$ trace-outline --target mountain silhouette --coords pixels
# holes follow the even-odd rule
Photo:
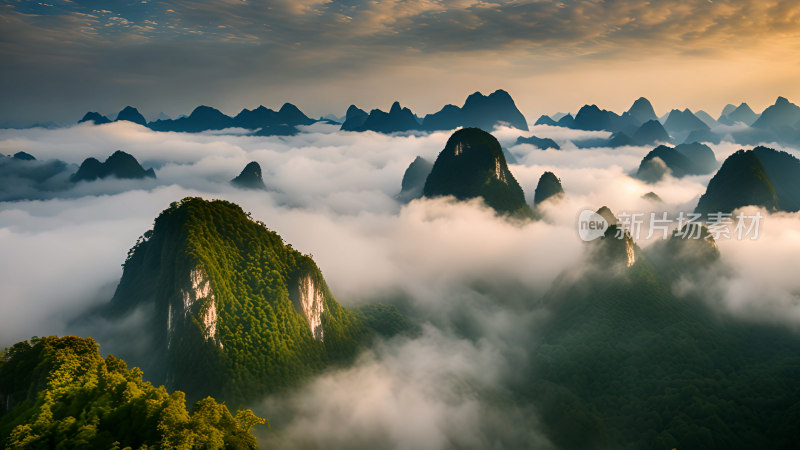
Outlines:
[[[731,213],[734,209],[748,205],[760,206],[770,210],[778,210],[779,200],[766,169],[757,154],[751,150],[739,150],[727,158],[719,170],[709,182],[706,192],[701,196],[697,206],[695,212],[705,214],[720,212],[725,213]]]
[[[559,126],[558,122],[547,115],[543,115],[538,118],[534,124],[535,125]]]
[[[362,110],[354,105],[350,105],[347,110],[344,122],[342,124],[340,129],[346,131],[357,131],[361,129],[369,115],[368,113]]]
[[[701,109],[697,111],[693,114],[710,128],[712,128],[718,125],[717,121],[709,114]]]
[[[652,105],[649,100],[643,97],[636,100],[627,112],[633,119],[642,124],[654,120],[659,120],[655,113]]]
[[[111,120],[97,112],[87,112],[83,117],[83,118],[78,121],[78,123],[91,122],[96,125],[104,124],[112,122]]]
[[[697,175],[711,173],[716,167],[716,161],[713,151],[708,146],[698,143],[681,144],[673,148],[663,145],[656,147],[643,158],[637,171],[636,177],[644,181],[653,183],[658,181],[668,172],[678,179],[688,175]]]
[[[542,150],[546,150],[550,148],[560,150],[560,146],[553,140],[549,138],[540,138],[535,136],[525,137],[519,136],[514,145],[529,144]]]
[[[118,150],[108,157],[105,162],[101,162],[95,158],[90,157],[84,160],[76,173],[72,175],[70,179],[74,182],[83,181],[92,181],[109,177],[115,177],[121,179],[132,179],[155,178],[155,173],[152,168],[145,170],[133,156],[127,153]]]
[[[664,128],[671,134],[686,133],[696,130],[708,130],[710,127],[698,118],[688,109],[681,111],[674,108],[669,114],[664,124]]]
[[[775,103],[763,111],[761,115],[752,125],[754,128],[769,129],[775,131],[781,131],[785,128],[794,128],[800,121],[800,107],[790,102],[784,97],[778,97]]]
[[[13,156],[14,159],[26,161],[35,161],[36,159],[34,156],[28,153],[22,151],[15,153]]]
[[[257,162],[253,161],[253,162],[248,163],[238,176],[231,180],[231,184],[238,188],[267,190],[263,180],[261,167]]]
[[[626,130],[635,125],[630,117],[626,115],[626,119],[611,111],[601,109],[596,105],[592,105],[584,105],[576,115],[571,128],[589,131],[598,131],[602,130],[614,132]]]
[[[422,197],[426,180],[433,167],[433,163],[424,158],[417,156],[414,160],[408,167],[404,173],[401,185],[401,191],[398,196],[398,199],[403,202],[407,202],[413,199]]]
[[[546,171],[540,178],[535,190],[534,201],[534,205],[538,205],[549,198],[560,196],[564,194],[564,191],[560,181],[553,172]]]
[[[189,132],[193,133],[211,130],[219,130],[234,127],[234,120],[220,111],[212,107],[202,105],[195,108],[189,116],[176,119],[166,120],[158,120],[147,125],[153,130],[158,131]]]
[[[479,92],[469,95],[461,109],[454,105],[446,105],[439,112],[427,115],[423,120],[423,129],[431,131],[454,129],[460,127],[472,127],[490,130],[499,124],[505,123],[518,129],[527,131],[528,127],[526,119],[518,109],[510,95],[505,90],[498,90],[486,96]]]
[[[147,123],[146,119],[142,116],[136,108],[127,105],[124,109],[119,112],[115,121],[128,121],[139,124],[139,125],[146,126]]]
[[[432,197],[452,195],[459,200],[463,200],[480,197],[500,214],[509,213],[529,215],[531,211],[525,202],[523,191],[509,170],[500,144],[491,134],[476,128],[464,128],[453,133],[438,156],[426,181],[423,191],[424,196]]]
[[[632,140],[639,145],[649,145],[666,142],[670,142],[670,136],[659,121],[656,119],[652,119],[643,123],[632,136]]]
[[[759,117],[750,107],[748,104],[743,102],[733,110],[723,115],[719,118],[719,122],[723,124],[730,125],[739,122],[743,123],[749,126],[753,125]]]
[[[401,132],[421,129],[420,125],[411,110],[407,108],[403,108],[398,102],[394,102],[391,107],[388,113],[378,109],[373,109],[363,123],[356,131],[373,131],[383,133]]]

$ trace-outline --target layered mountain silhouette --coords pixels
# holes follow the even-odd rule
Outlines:
[[[309,118],[292,103],[286,103],[277,111],[261,106],[252,110],[244,109],[233,118],[212,107],[203,105],[197,107],[189,115],[173,119],[166,118],[149,122],[134,108],[129,106],[120,111],[116,120],[126,120],[146,126],[156,131],[188,132],[192,133],[213,130],[220,130],[236,127],[251,130],[258,135],[292,135],[298,132],[297,126],[314,124],[316,120]],[[109,123],[108,119],[98,113],[88,112],[78,123],[91,121],[96,124]]]
[[[155,173],[152,168],[145,170],[133,156],[125,152],[117,150],[103,162],[92,157],[85,159],[76,173],[72,175],[71,181],[75,182],[84,181],[92,181],[109,177],[114,177],[122,179],[132,179],[155,178]]]
[[[542,115],[535,121],[534,125],[560,126],[558,122],[549,116],[547,115]]]
[[[426,180],[433,167],[433,163],[424,158],[417,156],[414,160],[408,167],[404,173],[401,185],[401,191],[398,195],[398,199],[403,202],[407,202],[416,198],[422,197]]]
[[[542,150],[546,150],[552,148],[560,151],[560,146],[553,140],[549,138],[540,138],[536,136],[525,137],[519,136],[514,145],[527,144],[533,145],[533,146]]]
[[[378,109],[373,109],[369,114],[360,127],[354,131],[373,131],[383,133],[401,132],[421,129],[420,124],[411,110],[403,107],[398,102],[394,102],[391,107],[388,113]]]
[[[711,115],[706,112],[702,110],[697,111],[693,114],[710,128],[712,128],[718,125],[718,122]]]
[[[688,109],[681,110],[673,109],[670,112],[664,124],[664,128],[671,134],[687,133],[696,130],[708,130],[710,127],[698,118]]]
[[[783,132],[787,129],[792,129],[796,128],[800,119],[800,107],[799,107],[784,97],[778,97],[775,103],[763,111],[761,115],[752,125],[755,128],[766,129],[779,132]]]
[[[662,145],[655,148],[644,157],[636,173],[636,177],[646,182],[657,182],[668,173],[677,178],[681,178],[688,175],[698,175],[710,173],[716,168],[716,160],[712,149],[703,144],[694,143],[690,144],[681,144],[673,148]]]
[[[632,136],[632,141],[639,145],[649,145],[666,142],[670,142],[670,136],[660,122],[656,119],[652,119],[643,123]]]
[[[564,191],[559,178],[553,172],[546,171],[540,178],[536,187],[534,197],[534,205],[538,205],[548,199],[564,195]]]
[[[718,120],[721,124],[732,125],[739,122],[749,126],[753,125],[760,116],[753,111],[748,104],[743,102],[737,107],[726,112],[725,109]],[[733,106],[732,104],[727,106]]]
[[[422,128],[429,131],[454,129],[460,127],[471,127],[492,130],[495,125],[505,123],[518,129],[527,131],[528,127],[526,119],[516,106],[510,95],[505,90],[498,90],[486,96],[479,92],[475,92],[468,97],[461,109],[453,105],[447,105],[438,112],[424,116]]]
[[[612,111],[601,109],[596,105],[584,105],[574,117],[572,128],[589,131],[598,131],[602,130],[614,132],[623,131],[634,125],[631,121],[630,117],[626,115],[625,117],[618,115]]]
[[[354,105],[350,105],[347,110],[344,121],[342,124],[340,129],[346,131],[357,131],[361,129],[369,116],[369,114]]]
[[[523,191],[507,167],[506,160],[499,142],[491,134],[476,128],[464,128],[453,133],[437,158],[425,183],[423,193],[425,197],[451,196],[461,200],[481,197],[491,207],[501,214],[508,213],[530,215],[530,208],[526,205]]]
[[[254,221],[237,205],[222,200],[208,201],[198,198],[187,198],[173,204],[156,218],[153,229],[145,233],[128,254],[120,282],[112,299],[98,314],[112,323],[137,310],[146,316],[138,334],[143,337],[127,358],[134,364],[141,365],[153,380],[185,391],[193,400],[210,394],[235,405],[296,384],[334,362],[352,358],[374,330],[373,321],[392,325],[391,310],[346,310],[334,299],[318,267],[310,257],[295,250],[262,223]]]
[[[487,96],[477,91],[469,96],[463,106],[446,105],[438,112],[426,115],[421,121],[410,109],[401,106],[398,102],[394,102],[388,113],[379,109],[374,109],[368,114],[354,105],[348,108],[345,120],[340,129],[347,131],[372,131],[386,133],[420,130],[425,131],[449,130],[461,127],[474,127],[486,129],[492,129],[497,125],[506,124],[522,130],[528,130],[527,121],[518,109],[510,95],[505,90],[498,90]]]
[[[643,97],[636,100],[627,112],[630,117],[643,124],[650,121],[658,120],[652,105],[649,100]]]
[[[247,164],[240,174],[238,176],[231,180],[231,184],[236,187],[245,189],[266,190],[266,187],[263,180],[261,166],[256,162],[254,161]]]

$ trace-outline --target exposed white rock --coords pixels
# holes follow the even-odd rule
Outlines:
[[[508,183],[506,175],[502,168],[502,163],[499,157],[496,157],[495,160],[495,175],[497,179],[506,184]]]
[[[324,340],[322,324],[321,320],[324,309],[324,300],[322,290],[319,289],[311,275],[307,275],[300,278],[298,289],[299,297],[296,306],[302,313],[308,324],[314,338],[320,341]]]
[[[199,318],[203,326],[203,332],[206,339],[216,341],[221,348],[222,344],[217,337],[217,321],[218,317],[215,297],[211,289],[211,284],[201,269],[195,269],[190,272],[190,289],[181,291],[184,310],[184,318],[189,314],[192,308],[198,301],[205,300],[207,303],[202,314]]]
[[[454,155],[457,156],[458,156],[463,153],[463,152],[465,148],[465,144],[462,142],[458,142],[455,147],[454,150]]]
[[[631,267],[635,262],[635,256],[634,245],[632,239],[626,236],[625,243],[626,252],[627,260],[627,267]]]

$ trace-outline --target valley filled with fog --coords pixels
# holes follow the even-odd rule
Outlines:
[[[549,320],[551,305],[543,300],[559,276],[583,264],[588,246],[578,238],[577,219],[581,210],[607,206],[615,212],[692,212],[713,174],[669,177],[650,185],[632,177],[652,146],[577,147],[573,141],[609,138],[609,131],[584,131],[533,124],[529,132],[500,126],[491,132],[515,159],[508,164],[530,203],[539,177],[547,170],[559,177],[566,195],[539,205],[540,220],[521,221],[499,216],[479,199],[421,198],[403,204],[397,198],[405,169],[419,155],[433,162],[449,138],[451,131],[394,133],[344,132],[324,122],[302,127],[296,136],[249,136],[234,129],[199,133],[158,132],[126,121],[94,126],[87,124],[55,129],[0,129],[0,154],[29,153],[43,163],[54,158],[65,162],[71,174],[90,155],[101,161],[118,149],[135,156],[144,168],[155,168],[156,179],[122,180],[111,178],[48,189],[25,181],[0,181],[17,199],[0,202],[0,318],[0,347],[34,336],[81,333],[95,336],[103,354],[116,353],[114,339],[103,340],[110,323],[91,330],[74,325],[84,313],[109,301],[120,278],[128,250],[170,203],[191,196],[235,202],[302,253],[312,255],[337,301],[347,308],[378,301],[395,306],[418,327],[416,333],[384,339],[360,354],[352,365],[330,368],[293,389],[253,400],[247,405],[271,420],[271,431],[256,432],[263,447],[396,448],[509,448],[553,446],[534,401],[520,400],[515,392],[525,367],[535,365],[537,329]],[[690,276],[678,279],[669,287],[677,298],[701,302],[725,320],[795,331],[800,323],[800,281],[795,274],[800,245],[800,214],[764,210],[758,240],[718,239],[720,261],[699,282]],[[252,160],[260,163],[266,190],[240,190],[229,182]],[[562,149],[541,150],[527,144],[514,145],[518,137],[534,135],[555,140]],[[724,141],[710,145],[719,163],[744,146]],[[646,250],[660,238],[644,239],[635,242]],[[664,202],[656,204],[642,196],[654,191]],[[799,157],[797,149],[769,145]],[[126,326],[136,327],[136,316]]]

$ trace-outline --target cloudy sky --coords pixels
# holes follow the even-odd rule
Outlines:
[[[800,4],[794,1],[692,0],[676,1],[644,0],[482,1],[390,0],[386,1],[292,0],[263,1],[147,0],[109,2],[81,0],[6,0],[0,7],[0,124],[19,125],[48,121],[73,122],[89,109],[112,115],[128,104],[134,104],[151,120],[161,111],[173,116],[187,112],[200,103],[213,105],[230,114],[262,104],[276,108],[289,100],[311,115],[342,114],[349,104],[386,108],[396,98],[419,114],[436,111],[445,103],[461,104],[470,92],[508,89],[528,118],[558,111],[575,111],[586,102],[618,110],[626,109],[639,95],[652,99],[659,115],[676,106],[707,110],[716,116],[724,104],[748,101],[758,112],[780,95],[799,100]]]

